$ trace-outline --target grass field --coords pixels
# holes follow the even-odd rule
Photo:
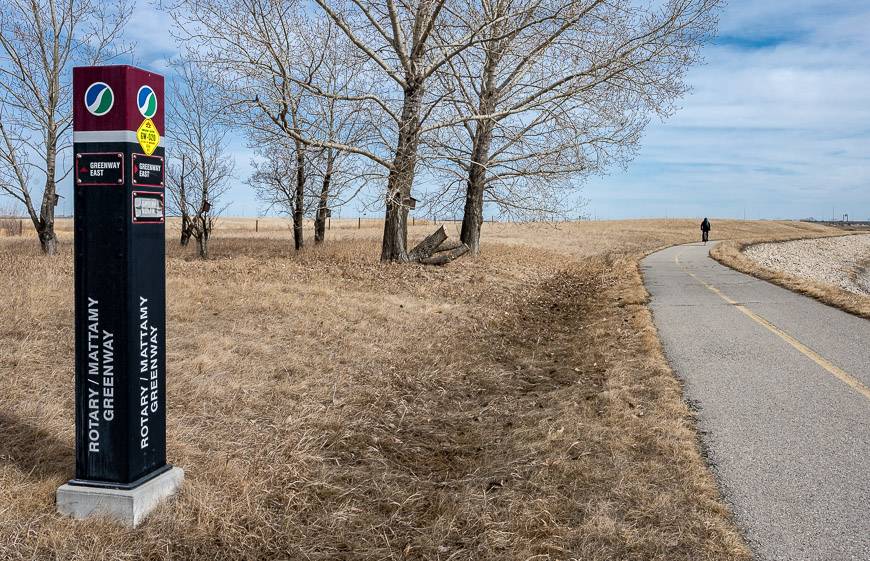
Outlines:
[[[749,557],[699,450],[693,415],[662,355],[636,262],[646,251],[699,238],[695,220],[484,225],[483,254],[439,268],[379,264],[379,228],[377,222],[334,221],[326,245],[294,253],[286,221],[261,220],[255,233],[252,220],[224,219],[212,242],[213,260],[203,262],[175,243],[172,223],[167,244],[168,342],[168,456],[188,472],[185,488],[134,531],[100,520],[76,522],[54,514],[54,491],[73,474],[73,262],[69,224],[62,224],[60,256],[43,258],[33,237],[0,239],[0,560],[430,559],[435,560],[741,560]],[[714,221],[714,238],[775,239],[836,232],[825,227],[796,223]],[[418,223],[410,236],[417,240],[435,227]]]

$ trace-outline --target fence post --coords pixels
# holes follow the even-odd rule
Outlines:
[[[255,232],[258,232],[258,221],[259,223],[258,218],[255,222]]]
[[[327,222],[327,229],[330,230],[331,230],[331,217],[328,217]]]
[[[358,217],[358,229],[361,229],[361,217]]]

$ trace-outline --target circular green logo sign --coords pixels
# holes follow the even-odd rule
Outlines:
[[[103,82],[95,82],[89,86],[86,90],[84,98],[85,106],[90,113],[96,116],[102,116],[110,111],[114,103],[114,95],[110,86]]]
[[[157,108],[157,95],[151,87],[146,85],[141,87],[138,91],[137,96],[137,103],[138,109],[141,115],[146,118],[151,118],[156,114]]]

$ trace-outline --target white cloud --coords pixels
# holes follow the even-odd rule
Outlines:
[[[125,30],[125,38],[135,44],[135,64],[153,71],[164,73],[168,71],[168,61],[179,54],[179,50],[169,33],[170,19],[169,15],[153,3],[139,1],[134,4],[133,12]]]
[[[830,216],[832,204],[838,214],[845,212],[864,218],[870,217],[870,67],[866,63],[870,48],[870,7],[861,2],[787,1],[750,2],[733,0],[723,15],[719,44],[706,48],[707,64],[692,71],[689,78],[695,91],[683,101],[683,109],[667,122],[652,124],[644,141],[644,148],[627,173],[614,173],[607,178],[591,181],[586,192],[593,210],[604,216],[650,216],[666,214],[742,216],[745,207],[754,217],[783,217]]]

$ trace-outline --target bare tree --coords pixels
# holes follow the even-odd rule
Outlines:
[[[324,31],[318,35],[324,40],[316,49],[324,53],[311,83],[304,91],[310,101],[306,105],[309,115],[308,120],[316,138],[321,138],[333,143],[350,146],[363,144],[373,134],[373,124],[371,119],[360,113],[360,102],[349,102],[360,76],[360,65],[354,63],[360,60],[352,46],[339,35],[336,40],[334,25],[329,19],[321,22]],[[320,243],[325,239],[326,219],[332,208],[339,207],[356,197],[368,180],[381,181],[382,175],[368,158],[329,145],[312,151],[312,179],[319,179],[319,188],[312,182],[312,195],[316,200],[314,222],[315,243]]]
[[[574,190],[578,182],[591,173],[598,173],[614,162],[624,162],[633,154],[651,112],[664,116],[672,111],[674,100],[686,91],[683,74],[698,57],[699,44],[715,30],[715,16],[720,0],[669,0],[657,8],[628,0],[483,0],[478,11],[470,11],[471,29],[483,27],[486,40],[451,60],[447,88],[457,93],[450,100],[455,128],[440,128],[439,150],[453,166],[444,194],[456,194],[464,206],[461,240],[478,253],[485,201],[495,202],[503,212],[544,217],[565,210],[563,193]]]
[[[289,155],[296,153],[292,147],[273,145],[260,146],[257,158],[251,162],[253,172],[248,181],[259,199],[271,210],[275,209],[291,217],[293,224],[295,249],[303,248],[303,221],[306,216],[314,216],[314,234],[315,244],[322,243],[325,238],[326,222],[330,209],[340,207],[358,194],[368,176],[368,170],[356,159],[344,152],[330,148],[319,150],[310,149],[306,153],[305,168],[308,172],[308,183],[299,183],[298,178],[298,161]]]
[[[173,84],[173,95],[169,98],[167,117],[174,142],[170,154],[173,160],[168,167],[167,182],[170,209],[182,217],[181,243],[185,246],[190,236],[197,240],[199,257],[208,259],[209,249],[209,240],[216,218],[221,212],[221,199],[226,193],[234,168],[234,162],[226,150],[227,125],[221,120],[221,107],[213,84],[189,61],[183,59],[174,64],[178,75]]]
[[[63,158],[70,145],[71,107],[71,67],[76,64],[91,65],[102,63],[122,53],[117,48],[120,34],[132,10],[126,0],[117,0],[105,3],[88,0],[3,0],[0,4],[0,163],[0,193],[10,196],[23,205],[36,230],[43,252],[50,255],[56,252],[57,239],[54,229],[55,206],[58,200],[57,185],[71,170]],[[41,203],[37,206],[39,188],[41,184]]]
[[[312,209],[313,199],[306,196],[303,183],[298,180],[299,164],[295,157],[287,157],[292,152],[284,146],[273,144],[260,150],[258,158],[251,163],[254,172],[248,180],[249,185],[254,189],[258,197],[270,210],[275,208],[291,217],[293,224],[295,250],[301,250],[304,244],[303,233],[303,217]]]
[[[295,1],[273,2],[266,0],[180,0],[170,11],[178,26],[177,37],[192,58],[209,71],[213,81],[220,82],[226,106],[235,122],[247,130],[251,145],[258,148],[261,156],[279,160],[271,163],[258,159],[252,182],[262,199],[269,205],[277,204],[294,218],[294,242],[297,249],[303,246],[302,222],[315,177],[321,179],[315,196],[320,201],[315,218],[315,241],[321,240],[330,199],[336,188],[348,185],[347,177],[358,174],[360,154],[369,152],[364,148],[378,136],[373,132],[374,117],[354,93],[359,82],[372,83],[362,77],[366,63],[339,33],[330,19],[311,13]],[[286,179],[275,181],[267,180],[279,168],[295,177],[292,193],[288,198]],[[273,184],[271,194],[265,187]],[[292,161],[292,169],[286,167]]]
[[[240,102],[258,106],[288,137],[311,148],[336,150],[365,157],[382,168],[386,178],[386,216],[381,258],[387,261],[408,261],[407,238],[408,203],[417,163],[421,125],[441,99],[428,93],[426,87],[449,60],[478,41],[478,29],[454,35],[448,31],[459,27],[450,22],[464,17],[464,5],[458,0],[421,0],[413,4],[388,2],[384,5],[375,2],[314,0],[332,24],[322,25],[321,16],[293,2],[276,3],[265,0],[181,0],[171,12],[183,31],[179,37],[198,51],[199,60],[207,61],[241,91]],[[369,134],[350,142],[327,138],[292,119],[293,100],[308,98],[303,92],[357,106],[356,118],[371,123]],[[345,65],[356,68],[358,79],[343,92],[322,91],[313,77],[322,61],[309,56],[330,48],[339,38],[324,42],[335,26],[356,57],[346,55]]]
[[[348,0],[335,6],[325,0],[315,0],[348,38],[398,91],[401,102],[398,107],[390,107],[389,98],[373,96],[372,100],[379,105],[395,124],[396,134],[388,158],[374,159],[388,169],[385,222],[381,256],[382,261],[409,262],[407,246],[407,216],[418,157],[422,125],[444,96],[427,99],[427,88],[434,76],[461,53],[483,40],[483,32],[492,22],[474,22],[467,19],[468,4],[460,1],[440,0],[419,0],[409,3],[387,0],[383,3],[360,0]]]
[[[314,200],[314,239],[316,244],[322,243],[325,239],[327,219],[335,208],[340,208],[358,196],[371,180],[378,181],[382,178],[378,170],[371,170],[372,166],[358,157],[334,148],[325,148],[314,153],[311,159],[311,184],[310,195]]]
[[[330,195],[333,188],[333,177],[335,168],[336,160],[342,153],[334,149],[329,148],[323,150],[323,168],[320,192],[317,201],[317,206],[314,225],[315,244],[322,243],[325,238],[326,225],[328,216],[331,214],[330,203]]]

